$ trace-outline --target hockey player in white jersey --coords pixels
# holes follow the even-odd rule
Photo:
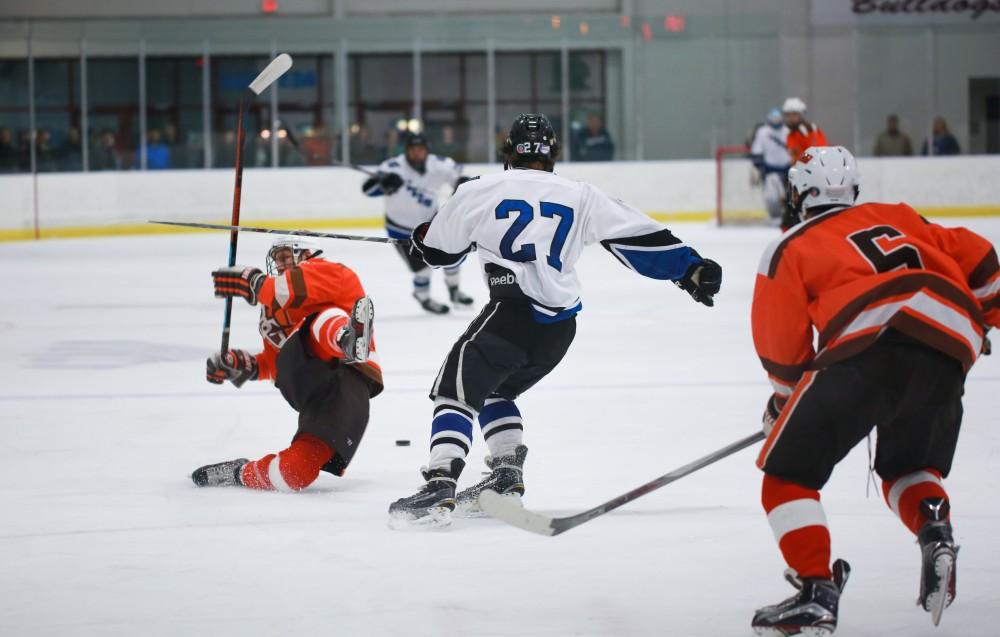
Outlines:
[[[429,396],[434,400],[429,463],[422,471],[426,483],[416,494],[396,501],[389,508],[391,526],[414,524],[443,525],[450,522],[452,512],[476,514],[478,494],[487,488],[512,498],[524,493],[522,471],[527,449],[522,443],[523,421],[514,400],[548,374],[561,361],[575,335],[575,316],[581,309],[580,284],[574,267],[585,246],[598,241],[625,266],[644,276],[674,282],[700,303],[711,306],[722,282],[720,265],[704,258],[646,215],[587,184],[563,178],[552,172],[559,148],[554,131],[544,115],[522,114],[515,120],[504,146],[506,172],[481,177],[460,186],[434,219],[415,228],[410,245],[432,267],[448,267],[462,262],[475,245],[490,289],[490,301],[454,345],[441,368]],[[477,418],[490,452],[486,462],[492,473],[481,482],[456,494],[457,483],[473,440],[473,423]]]
[[[790,159],[786,143],[788,130],[784,125],[781,111],[777,108],[770,110],[765,124],[759,127],[755,132],[751,147],[750,155],[754,165],[760,173],[764,199],[769,221],[776,226],[780,224],[785,211],[785,183],[790,166]]]
[[[385,160],[378,168],[378,173],[365,181],[362,188],[366,195],[373,197],[385,196],[385,220],[387,233],[391,238],[408,239],[417,226],[432,219],[437,212],[439,191],[446,185],[453,188],[467,179],[461,176],[461,167],[450,158],[430,154],[426,138],[418,133],[407,137],[404,154]],[[431,269],[417,256],[411,255],[405,244],[397,244],[397,248],[413,274],[413,296],[426,311],[436,314],[443,314],[449,312],[449,307],[432,299],[430,295]],[[471,306],[475,301],[459,289],[460,276],[459,265],[445,268],[445,278],[451,304],[459,306]]]

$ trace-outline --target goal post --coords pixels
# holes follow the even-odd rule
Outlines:
[[[718,147],[715,154],[716,168],[716,226],[737,225],[764,225],[767,221],[762,192],[756,170],[749,157],[750,148],[744,145],[729,145]]]

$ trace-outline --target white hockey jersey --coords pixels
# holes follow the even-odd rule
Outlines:
[[[385,196],[386,229],[391,238],[408,239],[414,227],[431,219],[437,211],[442,187],[446,185],[453,188],[461,175],[461,167],[451,158],[429,154],[426,160],[424,173],[419,173],[406,160],[403,154],[385,160],[378,166],[378,173],[396,173],[403,179],[404,185],[393,194],[387,195],[377,186],[365,193],[371,196]]]
[[[500,281],[496,283],[515,283],[530,300],[538,322],[551,322],[569,318],[581,309],[580,286],[575,267],[584,247],[598,241],[626,266],[642,275],[657,279],[674,280],[682,278],[692,264],[700,262],[700,257],[667,230],[638,210],[612,198],[590,184],[570,180],[549,172],[529,169],[515,169],[481,177],[461,185],[433,220],[423,240],[426,246],[457,257],[476,245],[487,284],[494,288],[492,278],[509,278],[509,274],[495,275],[494,264],[512,273],[517,281]]]
[[[787,173],[790,166],[790,156],[786,144],[787,137],[789,132],[788,128],[782,125],[776,128],[764,123],[756,130],[750,151],[752,160],[757,168],[765,174],[772,173]]]

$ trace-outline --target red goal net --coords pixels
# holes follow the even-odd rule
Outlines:
[[[762,191],[757,172],[749,158],[749,147],[742,145],[720,146],[716,151],[716,222],[718,226],[733,225],[754,225],[766,223],[767,215],[765,210]]]

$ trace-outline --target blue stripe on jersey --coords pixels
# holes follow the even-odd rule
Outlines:
[[[690,247],[681,245],[648,247],[639,248],[611,242],[609,248],[627,267],[646,277],[662,280],[676,280],[682,278],[692,264],[699,263],[701,260]]]
[[[433,418],[431,436],[441,433],[451,431],[460,433],[470,440],[473,438],[473,428],[471,420],[465,416],[456,412],[450,411],[444,411]]]
[[[478,416],[481,429],[485,427],[498,419],[512,417],[522,417],[515,403],[507,400],[486,404]]]
[[[583,309],[582,302],[573,307],[564,309],[554,313],[534,304],[531,305],[534,320],[538,323],[543,324],[548,324],[563,321],[573,317]]]

